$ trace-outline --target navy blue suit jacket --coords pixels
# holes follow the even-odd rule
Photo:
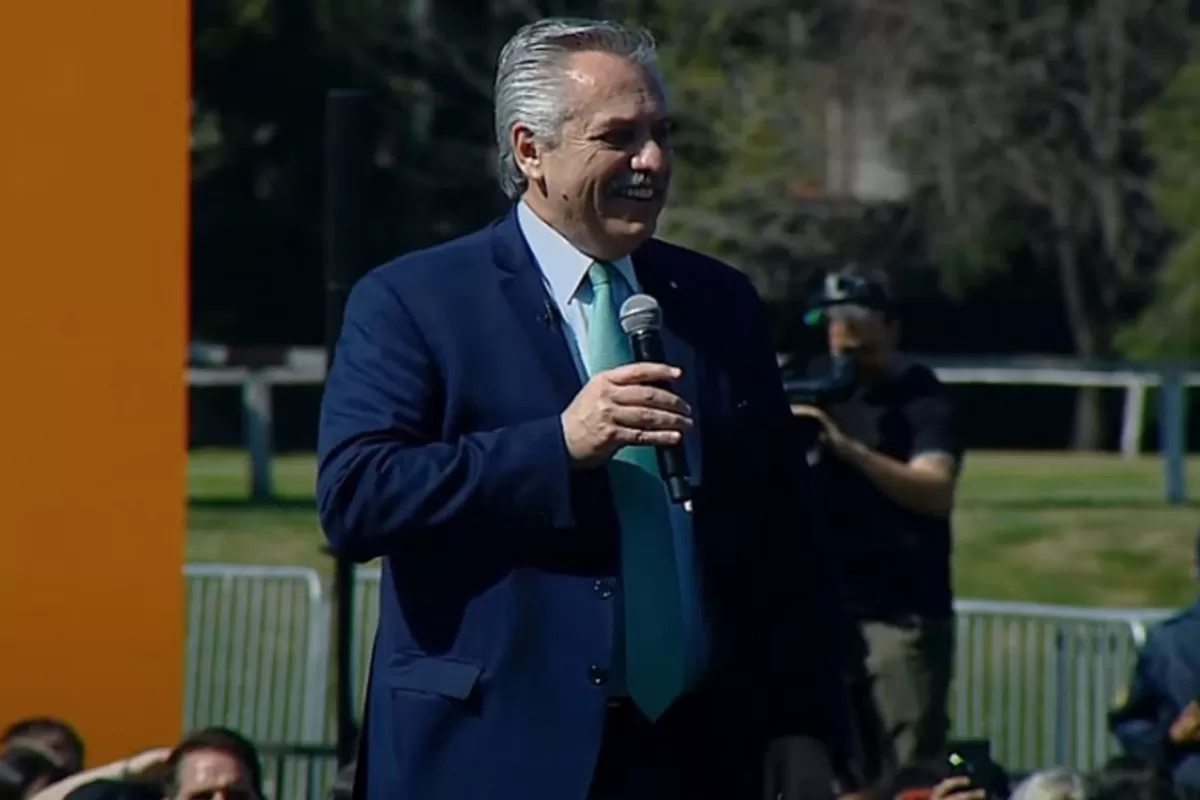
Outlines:
[[[1170,742],[1168,733],[1172,724],[1188,705],[1200,696],[1200,599],[1188,608],[1153,628],[1139,653],[1131,683],[1123,702],[1110,713],[1109,728],[1127,753],[1159,764],[1170,772],[1177,785],[1191,791],[1200,791],[1200,746],[1177,747]]]
[[[584,800],[596,762],[605,714],[604,670],[612,658],[613,587],[619,568],[617,523],[604,470],[571,470],[559,416],[581,387],[566,341],[546,312],[548,295],[512,213],[479,232],[399,259],[370,272],[352,289],[320,416],[318,498],[321,521],[332,548],[357,561],[383,558],[380,621],[371,668],[361,766],[369,798],[435,800]],[[697,398],[702,470],[694,506],[694,527],[712,643],[710,677],[702,691],[719,697],[732,750],[782,734],[830,735],[833,672],[823,573],[811,541],[800,463],[782,433],[789,415],[758,296],[741,272],[687,250],[651,239],[631,257],[643,290],[659,299],[671,342]]]

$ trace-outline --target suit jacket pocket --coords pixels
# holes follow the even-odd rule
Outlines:
[[[397,654],[389,660],[386,675],[387,685],[393,690],[403,690],[430,694],[461,701],[467,701],[478,686],[483,670],[482,665],[471,661],[440,656]]]

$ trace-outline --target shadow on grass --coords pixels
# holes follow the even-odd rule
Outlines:
[[[189,498],[188,505],[190,509],[201,510],[244,511],[250,512],[261,511],[315,511],[316,507],[315,499],[299,497],[295,498],[278,498],[262,501],[257,501],[246,498],[205,498]]]
[[[958,503],[956,508],[960,510],[977,511],[981,510],[1002,511],[1065,511],[1088,510],[1179,510],[1200,509],[1200,499],[1188,500],[1178,505],[1169,505],[1163,500],[1139,498],[1123,498],[1119,497],[1021,498],[1015,497],[992,500],[975,499]]]

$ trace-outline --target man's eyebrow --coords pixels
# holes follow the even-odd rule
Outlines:
[[[592,129],[600,131],[636,125],[642,120],[637,117],[623,116],[610,116],[593,122]],[[678,124],[677,118],[669,116],[664,116],[654,119],[651,123],[651,127],[657,128],[662,127],[675,128]]]

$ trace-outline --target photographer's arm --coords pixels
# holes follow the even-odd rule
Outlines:
[[[913,511],[935,517],[949,517],[953,509],[962,451],[954,422],[953,407],[942,385],[929,373],[929,384],[902,410],[912,430],[912,457],[906,462],[876,451],[842,432],[825,412],[813,406],[793,406],[794,413],[816,419],[821,423],[827,443],[840,458],[858,469],[882,492],[895,502]]]
[[[944,452],[922,452],[906,463],[872,450],[861,443],[847,437],[842,446],[836,448],[841,457],[861,470],[873,484],[894,501],[914,511],[937,517],[948,517],[953,509],[956,484],[956,463],[952,456]]]

